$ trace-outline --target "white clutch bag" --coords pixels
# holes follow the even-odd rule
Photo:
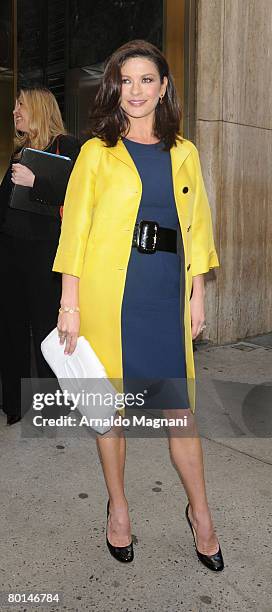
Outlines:
[[[60,345],[57,327],[41,342],[41,350],[44,357],[58,379],[61,390],[67,392],[71,398],[77,397],[77,408],[83,416],[87,417],[88,423],[97,432],[103,434],[110,430],[112,424],[104,423],[116,414],[115,396],[118,393],[108,378],[104,367],[93,350],[86,338],[82,336],[78,338],[75,351],[70,355],[64,355],[64,349],[65,345]],[[120,393],[119,395],[119,407],[120,405]]]

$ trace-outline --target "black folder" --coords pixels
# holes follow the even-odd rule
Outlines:
[[[59,217],[59,207],[63,204],[66,188],[73,165],[72,160],[68,157],[30,148],[24,148],[21,157],[18,162],[27,167],[37,176],[45,178],[49,185],[52,186],[52,194],[59,199],[58,205],[41,202],[31,199],[31,194],[32,188],[19,185],[14,185],[9,202],[9,207],[48,216]]]

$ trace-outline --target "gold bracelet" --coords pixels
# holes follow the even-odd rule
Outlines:
[[[59,313],[70,313],[72,314],[76,312],[80,312],[80,308],[78,307],[70,307],[66,306],[64,307],[60,307],[59,309]]]

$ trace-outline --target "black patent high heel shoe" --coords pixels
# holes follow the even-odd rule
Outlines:
[[[112,556],[116,559],[121,562],[129,562],[133,561],[134,557],[133,544],[132,540],[131,543],[127,546],[121,547],[113,546],[109,541],[107,535],[107,524],[106,526],[106,542],[109,550]],[[108,499],[107,506],[107,520],[108,522],[109,510],[109,501]]]
[[[211,555],[206,555],[198,551],[196,544],[196,533],[194,528],[190,520],[188,512],[190,503],[188,503],[185,513],[188,522],[193,535],[196,552],[199,559],[207,568],[216,571],[222,571],[224,568],[224,563],[220,545],[218,550],[215,554]]]

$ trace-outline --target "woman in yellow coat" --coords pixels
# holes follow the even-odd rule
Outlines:
[[[191,415],[194,410],[194,370],[192,340],[201,332],[204,322],[204,287],[203,274],[218,264],[213,238],[211,216],[203,181],[196,146],[178,135],[180,115],[173,81],[165,58],[156,47],[144,41],[131,41],[116,51],[108,61],[92,115],[92,138],[84,144],[70,179],[65,199],[62,231],[53,269],[63,274],[63,287],[58,327],[60,340],[68,354],[74,352],[78,334],[85,336],[103,364],[110,378],[120,379],[142,368],[141,378],[174,378],[185,372],[190,405],[178,406]],[[188,436],[170,435],[169,442],[171,457],[180,475],[189,500],[185,513],[193,534],[198,558],[209,568],[216,571],[224,569],[222,555],[214,530],[205,492],[201,444],[197,435]],[[112,555],[121,562],[134,560],[127,501],[124,492],[125,441],[123,433],[112,427],[112,435],[98,436],[97,441],[109,497],[107,508],[107,545]],[[182,353],[182,337],[177,318],[179,304],[174,294],[177,287],[177,247],[178,233],[182,238],[181,288],[184,316],[184,349]],[[156,318],[158,307],[161,326],[153,326],[152,317]],[[158,352],[164,368],[163,375],[157,368]],[[149,301],[147,305],[139,294],[148,294]],[[148,208],[154,190],[157,200]],[[169,263],[176,267],[172,278]],[[147,222],[143,221],[142,212],[149,215]],[[142,303],[144,309],[138,313],[137,306]],[[138,314],[137,329],[132,329]],[[166,225],[158,220],[169,219]],[[146,335],[147,342],[141,345]],[[159,275],[165,269],[164,277]]]

